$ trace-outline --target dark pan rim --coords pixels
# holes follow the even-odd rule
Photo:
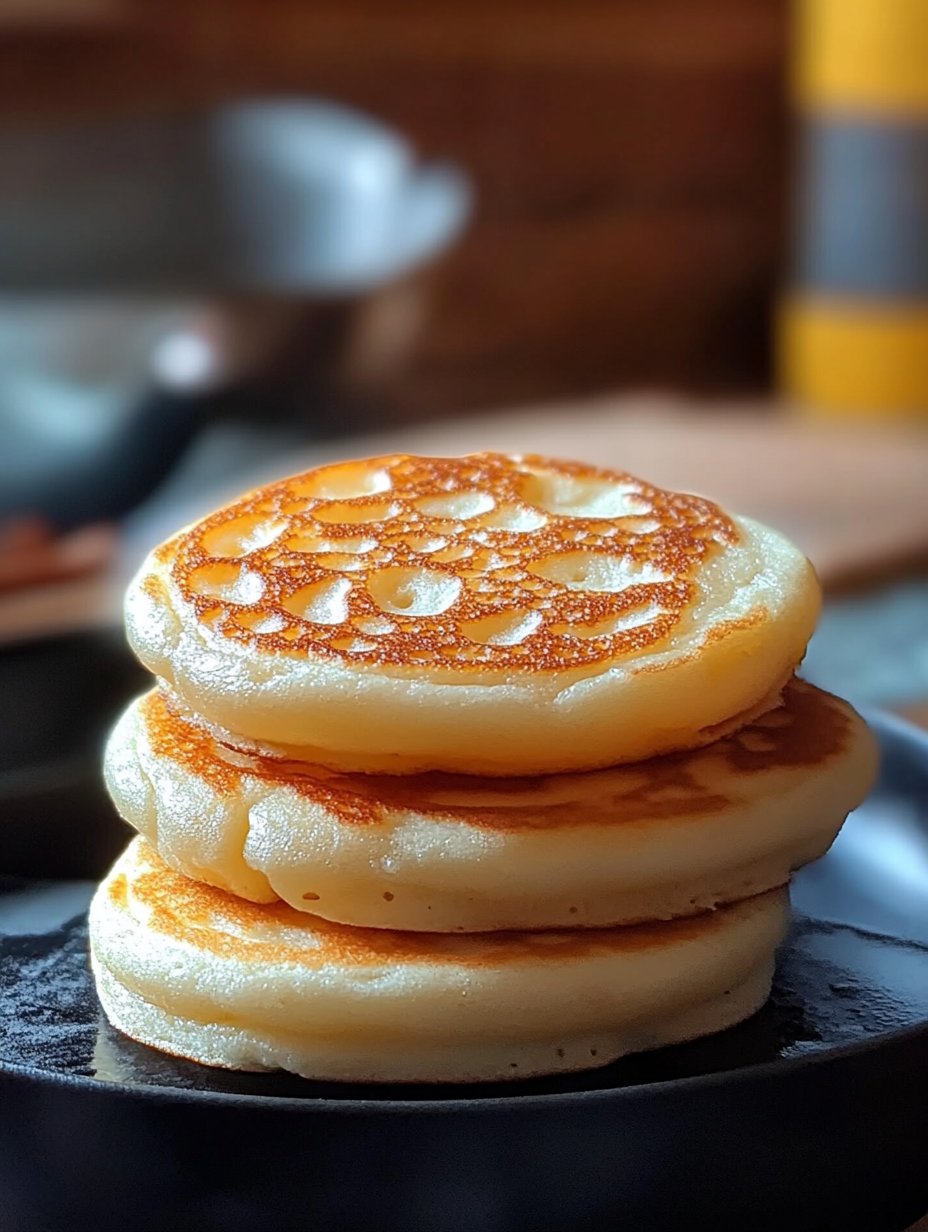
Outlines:
[[[809,1069],[838,1064],[881,1050],[899,1049],[928,1040],[928,1020],[815,1052],[704,1074],[614,1088],[534,1094],[517,1094],[474,1098],[464,1095],[425,1100],[362,1098],[341,1099],[280,1097],[163,1086],[135,1086],[0,1062],[0,1078],[87,1091],[96,1095],[168,1103],[186,1103],[267,1112],[356,1116],[398,1113],[408,1116],[417,1113],[432,1115],[500,1113],[612,1102],[634,1102],[671,1096],[675,1093],[708,1090],[796,1076]],[[907,721],[886,712],[867,709],[864,716],[884,742],[886,737],[908,746],[914,756],[928,760],[928,734]]]
[[[800,1076],[805,1070],[853,1060],[859,1056],[928,1042],[928,1021],[819,1052],[706,1074],[614,1088],[525,1095],[515,1094],[489,1097],[454,1097],[424,1100],[361,1098],[336,1100],[319,1097],[277,1097],[164,1086],[136,1086],[0,1063],[0,1080],[7,1078],[37,1085],[69,1088],[122,1099],[226,1107],[252,1111],[355,1116],[375,1116],[389,1113],[443,1115],[466,1113],[479,1115],[533,1109],[575,1107],[582,1104],[629,1103],[672,1096],[678,1093],[760,1084],[779,1078]]]

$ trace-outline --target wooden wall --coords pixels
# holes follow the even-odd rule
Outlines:
[[[123,0],[108,26],[60,33],[0,29],[0,105],[6,113],[56,114],[183,104],[254,92],[300,92],[329,95],[373,111],[410,134],[424,154],[450,155],[471,170],[480,195],[478,219],[445,270],[428,336],[401,393],[408,411],[418,413],[652,382],[706,389],[757,387],[767,379],[767,320],[781,255],[786,129],[782,95],[788,0],[285,0]]]

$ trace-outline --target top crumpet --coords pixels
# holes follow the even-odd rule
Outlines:
[[[510,775],[600,767],[705,743],[771,704],[801,658],[817,617],[820,594],[811,567],[799,551],[775,531],[725,512],[704,498],[661,490],[627,474],[532,456],[481,454],[449,459],[395,455],[326,466],[249,493],[169,540],[149,556],[128,591],[126,611],[130,640],[143,662],[228,743],[245,742],[338,769],[406,773],[432,769]]]

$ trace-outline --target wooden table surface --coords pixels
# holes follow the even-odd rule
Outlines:
[[[120,592],[143,547],[169,534],[181,521],[200,515],[245,486],[333,458],[397,451],[450,454],[485,448],[586,459],[633,472],[664,486],[708,494],[727,507],[773,524],[792,536],[811,557],[828,591],[876,584],[914,569],[928,569],[928,432],[877,425],[838,425],[807,422],[754,405],[710,410],[667,398],[641,396],[526,408],[327,443],[235,479],[231,487],[198,493],[183,509],[162,508],[150,514],[135,542],[107,577],[35,589],[0,597],[0,637],[118,620]]]

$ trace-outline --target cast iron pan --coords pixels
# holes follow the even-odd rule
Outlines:
[[[887,716],[872,717],[885,751],[881,781],[869,802],[851,818],[831,854],[796,879],[796,924],[781,954],[773,999],[753,1020],[713,1038],[622,1061],[574,1078],[467,1087],[360,1087],[313,1083],[280,1075],[225,1074],[162,1056],[116,1035],[101,1019],[86,964],[84,911],[95,877],[124,839],[93,783],[102,729],[124,697],[139,691],[140,679],[114,637],[86,637],[16,649],[0,656],[3,756],[32,760],[35,801],[31,815],[17,770],[0,781],[0,994],[0,1227],[5,1232],[164,1231],[200,1232],[593,1232],[600,1229],[708,1229],[738,1232],[899,1232],[928,1208],[928,737]],[[68,795],[60,770],[47,779],[36,769],[44,757],[58,767],[69,750],[83,767]],[[23,844],[31,817],[36,842]]]

